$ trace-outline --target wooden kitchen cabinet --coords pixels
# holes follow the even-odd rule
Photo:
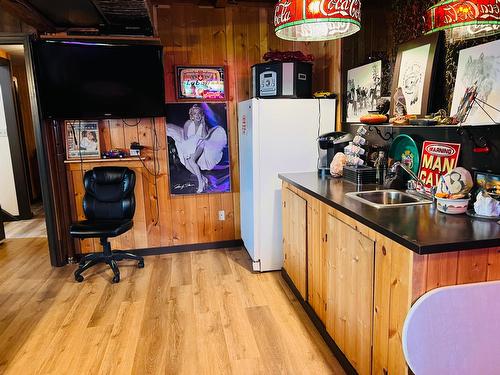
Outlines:
[[[327,265],[327,279],[328,291],[326,315],[326,327],[327,331],[359,374],[362,375],[371,373],[373,295],[375,242],[347,224],[328,214],[325,238],[328,250]]]
[[[421,296],[431,290],[442,286],[500,280],[500,247],[420,255],[400,244],[290,183],[283,182],[283,194],[285,203],[283,222],[286,259],[285,270],[300,295],[299,299],[322,335],[329,336],[359,374],[388,375],[406,375],[410,373],[405,360],[402,344],[402,334],[404,322],[411,305]]]
[[[307,201],[295,193],[288,189],[283,189],[282,195],[283,205],[283,234],[284,268],[303,298],[306,299],[307,287],[307,282],[306,278],[307,266],[306,262],[307,256]]]
[[[316,199],[311,198],[307,200],[307,257],[308,265],[307,269],[308,287],[308,292],[307,301],[322,322],[326,322],[327,296],[328,291],[327,270],[327,252],[325,231],[326,221],[324,220],[326,213],[326,206]]]

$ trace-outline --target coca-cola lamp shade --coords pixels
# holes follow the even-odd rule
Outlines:
[[[429,8],[426,13],[425,18],[425,26],[427,33],[445,30],[448,40],[452,41],[475,38],[495,34],[500,32],[500,0],[444,0]]]
[[[353,34],[359,31],[361,27],[361,0],[279,0],[275,7],[274,20],[275,31],[277,36],[282,39],[294,41],[322,41],[342,38]]]

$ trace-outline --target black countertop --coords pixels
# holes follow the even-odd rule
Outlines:
[[[460,215],[450,215],[439,212],[434,205],[424,205],[388,208],[378,209],[346,196],[345,193],[366,190],[376,190],[382,188],[375,185],[368,185],[358,188],[356,185],[342,179],[336,179],[329,177],[321,178],[314,172],[302,173],[279,174],[281,179],[362,223],[400,244],[419,254],[427,254],[448,252],[462,250],[487,248],[500,246],[500,225],[494,220],[474,219],[464,214]]]

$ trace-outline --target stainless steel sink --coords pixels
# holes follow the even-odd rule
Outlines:
[[[400,207],[418,205],[433,203],[430,200],[423,198],[404,192],[396,190],[377,190],[375,191],[367,191],[346,193],[346,196],[357,200],[368,205],[378,208]]]

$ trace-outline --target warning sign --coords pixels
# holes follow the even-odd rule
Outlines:
[[[428,191],[432,187],[438,185],[440,176],[448,173],[457,166],[461,144],[430,141],[425,141],[423,144],[421,161],[418,175],[421,181],[425,182],[425,190]]]

